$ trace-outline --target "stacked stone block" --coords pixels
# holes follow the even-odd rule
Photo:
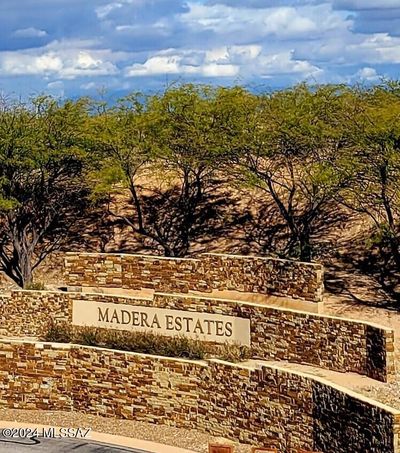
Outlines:
[[[317,303],[322,301],[323,287],[323,269],[322,265],[271,258],[213,254],[204,254],[195,259],[168,258],[142,255],[75,253],[71,252],[65,254],[65,279],[68,286],[121,288],[134,290],[151,289],[158,292],[185,293],[192,291],[207,293],[215,291],[230,291],[277,296],[303,300]]]
[[[271,366],[247,366],[218,361],[190,361],[137,354],[76,345],[47,344],[16,340],[0,340],[0,407],[31,409],[76,410],[85,413],[195,429],[249,444],[275,446],[281,453],[292,453],[295,449],[318,450],[327,453],[399,453],[398,437],[400,413],[321,379]]]
[[[246,318],[250,319],[250,328],[251,346],[254,357],[266,360],[286,360],[291,362],[307,364],[342,372],[356,372],[383,381],[391,381],[395,378],[394,333],[391,329],[363,322],[279,308],[246,302],[240,302],[185,295],[180,296],[156,293],[153,300],[105,294],[39,291],[20,291],[15,291],[8,297],[4,296],[0,297],[0,320],[4,335],[42,337],[47,330],[49,321],[55,319],[72,322],[72,300],[83,300],[88,303],[97,302],[143,306],[150,306],[195,312],[218,314]]]

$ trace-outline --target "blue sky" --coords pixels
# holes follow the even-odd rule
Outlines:
[[[253,87],[281,87],[305,80],[312,82],[376,82],[381,77],[398,78],[400,63],[400,0],[187,0],[0,0],[0,91],[22,95],[46,92],[59,96],[94,95],[100,88],[112,93],[121,93],[133,90],[159,90],[172,81],[192,81],[228,85],[237,83]]]

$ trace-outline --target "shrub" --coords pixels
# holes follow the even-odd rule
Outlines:
[[[217,347],[216,354],[218,358],[225,361],[234,362],[239,362],[247,360],[252,357],[252,352],[250,348],[244,345],[228,343],[224,343],[223,345]]]
[[[90,346],[95,346],[118,350],[171,357],[175,357],[196,360],[207,358],[218,358],[222,360],[233,362],[240,362],[248,359],[252,356],[250,348],[237,344],[225,343],[221,345],[210,344],[183,336],[168,337],[147,332],[130,332],[99,328],[87,327],[80,327],[72,326],[65,322],[59,322],[51,321],[48,327],[46,334],[43,339],[46,341],[80,344]]]
[[[61,323],[52,321],[44,337],[44,341],[59,342],[67,342],[92,346],[96,346],[126,351],[191,359],[201,359],[205,358],[207,351],[207,345],[198,340],[193,340],[183,336],[171,337],[167,337],[145,332],[124,332],[99,328],[85,327],[72,327],[65,323]]]
[[[46,285],[42,282],[31,282],[31,283],[25,286],[24,289],[27,290],[31,290],[42,291],[46,289],[45,286]]]
[[[48,325],[47,331],[44,340],[50,342],[54,342],[67,343],[72,342],[73,336],[72,327],[68,324],[64,322],[58,322],[51,320]]]

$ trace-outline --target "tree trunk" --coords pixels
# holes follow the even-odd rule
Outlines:
[[[390,248],[397,270],[400,271],[400,250],[398,237],[394,235],[391,231],[389,239]]]
[[[21,286],[25,289],[29,287],[32,283],[33,279],[32,266],[32,257],[27,253],[25,252],[20,255],[19,260],[19,265],[21,276]]]
[[[310,234],[308,230],[309,229],[305,229],[299,236],[300,256],[300,261],[307,262],[311,262],[312,256],[312,249],[310,239]]]

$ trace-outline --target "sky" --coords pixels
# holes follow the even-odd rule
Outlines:
[[[123,0],[0,0],[0,91],[19,96],[47,93],[62,97],[93,95],[100,92],[122,94],[131,91],[161,91],[172,82],[196,82],[223,85],[241,84],[253,89],[285,87],[302,81],[313,83],[374,83],[383,78],[398,78],[400,63],[400,0]]]

